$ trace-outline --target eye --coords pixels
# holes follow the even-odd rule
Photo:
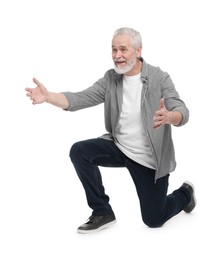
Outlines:
[[[120,51],[124,53],[128,50],[124,47],[123,47],[119,49],[121,50]]]

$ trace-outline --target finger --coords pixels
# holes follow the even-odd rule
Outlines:
[[[159,111],[156,111],[154,117],[156,118],[162,115],[162,114],[161,110],[157,110]]]
[[[153,124],[153,128],[155,129],[161,126],[162,125],[158,122],[157,122]]]
[[[154,129],[159,127],[163,125],[163,121],[156,121],[153,123],[153,127]]]
[[[164,109],[165,108],[164,99],[165,98],[161,98],[160,103],[160,109]]]
[[[33,100],[32,104],[35,105],[37,104],[37,101],[35,100]]]
[[[37,85],[42,85],[41,81],[40,83],[36,78],[33,78],[33,82]]]
[[[153,118],[153,120],[159,122],[159,121],[163,121],[164,119],[164,115],[162,114],[156,114]]]
[[[26,91],[31,93],[32,92],[32,88],[25,88],[25,92]]]

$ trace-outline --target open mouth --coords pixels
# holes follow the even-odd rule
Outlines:
[[[126,64],[126,61],[115,61],[116,66],[121,66]]]

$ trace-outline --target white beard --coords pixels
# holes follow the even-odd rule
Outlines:
[[[124,74],[130,71],[131,70],[132,70],[136,63],[137,59],[135,56],[134,58],[133,58],[129,61],[128,62],[125,67],[121,68],[117,67],[114,63],[114,69],[116,73],[120,74]]]

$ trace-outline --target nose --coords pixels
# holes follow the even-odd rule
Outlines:
[[[123,51],[119,50],[117,52],[117,57],[122,57],[122,52]]]
[[[117,50],[114,55],[114,58],[117,59],[122,57],[122,54],[120,50]]]
[[[116,49],[113,53],[113,58],[114,56],[116,60],[117,59],[121,57],[122,57],[122,53],[121,50]]]

